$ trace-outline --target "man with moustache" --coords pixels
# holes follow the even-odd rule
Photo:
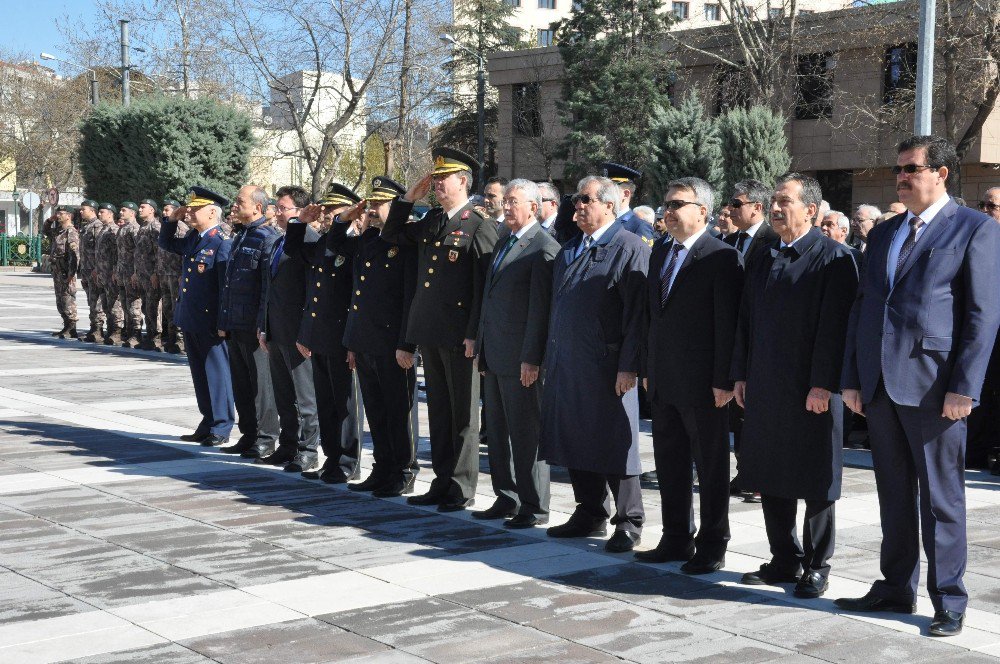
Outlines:
[[[835,540],[834,508],[841,491],[843,406],[839,393],[848,314],[855,295],[857,276],[854,260],[848,248],[824,236],[813,224],[822,194],[816,179],[791,172],[778,179],[771,206],[771,224],[781,239],[747,266],[732,366],[736,401],[745,411],[739,466],[741,486],[761,494],[765,526],[771,551],[771,560],[743,576],[742,582],[749,585],[795,583],[794,595],[805,598],[818,598],[826,592]],[[805,500],[805,521],[802,544],[796,533],[797,500]]]
[[[480,170],[477,161],[463,152],[448,147],[433,150],[434,169],[393,202],[381,236],[390,243],[418,247],[418,282],[407,325],[406,341],[420,347],[427,387],[427,398],[434,479],[427,494],[408,497],[408,504],[437,505],[440,512],[460,511],[473,504],[478,475],[478,442],[479,381],[474,369],[475,347],[483,292],[497,235],[495,222],[480,215],[468,201],[474,172]],[[414,203],[426,196],[432,186],[439,206],[430,210],[419,222],[407,223]]]
[[[957,204],[947,194],[947,179],[958,160],[951,142],[934,136],[914,136],[899,143],[896,167],[897,194],[908,210],[870,231],[860,290],[851,315],[843,377],[845,404],[867,417],[882,526],[881,569],[883,575],[864,597],[836,599],[837,606],[849,611],[914,613],[920,566],[920,530],[928,567],[927,587],[935,613],[928,630],[932,636],[953,636],[962,632],[968,596],[963,580],[967,559],[965,486],[966,422],[980,394],[1000,320],[1000,305],[995,292],[1000,277],[1000,226],[992,217]]]

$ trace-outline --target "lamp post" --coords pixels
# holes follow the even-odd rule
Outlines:
[[[19,194],[15,188],[12,192],[13,208],[12,214],[13,232],[11,232],[11,228],[7,228],[7,235],[15,235],[20,232],[20,217],[18,205]]]
[[[935,0],[921,0],[919,14],[916,101],[914,120],[914,134],[919,135],[928,135],[932,133],[933,88],[933,76],[935,45],[935,27],[936,15]]]
[[[127,108],[130,104],[130,68],[129,53],[130,49],[129,40],[129,31],[128,27],[129,21],[123,19],[119,21],[120,25],[121,74],[121,86],[123,105]]]
[[[480,54],[461,44],[451,34],[442,34],[439,39],[470,54],[477,59],[477,103],[478,125],[478,136],[477,159],[479,163],[479,171],[477,175],[479,193],[483,192],[485,169],[485,58]]]
[[[97,74],[95,70],[77,63],[58,58],[50,54],[42,52],[39,57],[43,60],[49,60],[58,62],[87,71],[90,75],[90,101],[92,106],[96,106],[99,102],[99,96]]]

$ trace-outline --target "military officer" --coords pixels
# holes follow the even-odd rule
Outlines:
[[[181,261],[180,256],[160,248],[157,253],[156,270],[159,285],[162,315],[162,327],[161,342],[165,351],[174,354],[180,354],[184,353],[183,338],[173,320],[173,312],[178,293],[178,285],[181,269]],[[169,219],[172,215],[173,211],[180,207],[180,203],[172,199],[163,200],[162,217]],[[189,229],[183,221],[178,221],[176,237],[184,237]]]
[[[191,187],[186,205],[175,210],[171,219],[162,222],[158,239],[159,246],[181,256],[183,268],[179,297],[174,312],[174,321],[185,333],[187,355],[199,410],[203,418],[193,434],[181,436],[182,440],[197,441],[203,446],[221,445],[227,441],[234,423],[234,410],[227,347],[224,339],[218,336],[219,272],[229,260],[231,241],[223,236],[218,226],[224,210],[229,208],[228,200],[209,190],[199,187]],[[176,237],[177,223],[183,216],[191,230],[182,238]]]
[[[338,255],[349,255],[354,262],[352,295],[344,335],[348,364],[357,373],[372,438],[374,465],[370,476],[361,482],[349,485],[352,490],[369,491],[376,497],[391,497],[411,493],[418,468],[416,457],[418,430],[414,353],[417,347],[405,339],[410,306],[416,286],[416,251],[414,247],[391,244],[383,239],[381,231],[393,200],[407,191],[404,187],[386,177],[375,177],[365,213],[363,201],[340,215],[327,237],[329,248]]]
[[[95,201],[88,199],[83,201],[79,210],[83,226],[81,233],[81,254],[79,271],[88,302],[90,324],[90,328],[85,336],[81,340],[93,343],[98,342],[103,342],[103,334],[105,315],[102,304],[96,271],[97,236],[103,230],[103,224],[98,217],[97,212],[98,205]]]
[[[159,278],[156,267],[157,256],[160,252],[157,243],[161,223],[157,217],[158,209],[157,203],[151,199],[145,199],[139,203],[138,222],[140,227],[137,232],[134,253],[134,271],[132,279],[133,285],[141,295],[141,305],[146,327],[145,333],[138,348],[145,350],[163,351],[163,346],[160,337],[159,309],[161,296]]]
[[[384,240],[402,245],[416,245],[418,254],[418,281],[407,324],[406,341],[420,346],[426,381],[434,479],[427,494],[407,498],[409,504],[436,505],[444,512],[461,510],[472,504],[478,477],[479,377],[475,375],[474,356],[483,290],[497,237],[495,221],[482,217],[469,202],[469,192],[479,164],[463,151],[447,148],[433,150],[434,169],[393,202],[382,233]],[[440,206],[430,210],[419,222],[407,223],[415,202],[425,197],[432,187]]]
[[[101,290],[102,307],[107,317],[107,334],[104,339],[104,345],[118,345],[122,342],[123,312],[121,306],[119,288],[117,282],[117,233],[119,227],[115,218],[116,207],[110,203],[102,203],[98,209],[98,217],[104,226],[97,238],[96,278]]]
[[[300,353],[311,360],[313,380],[317,402],[321,445],[326,459],[322,467],[303,467],[301,471],[306,478],[319,478],[327,483],[343,483],[358,476],[364,417],[357,380],[347,363],[347,349],[343,346],[344,331],[352,290],[352,256],[338,251],[336,247],[328,245],[325,233],[314,242],[306,242],[306,226],[323,228],[341,212],[360,201],[360,197],[348,187],[335,182],[318,204],[308,206],[299,213],[300,224],[289,224],[286,231],[285,252],[300,255],[310,266],[310,273],[306,283],[306,297],[296,345]],[[315,463],[311,457],[306,457],[306,463]]]
[[[57,309],[63,321],[63,329],[52,334],[59,338],[77,339],[77,308],[75,298],[77,287],[76,280],[80,258],[80,240],[79,233],[73,225],[73,215],[69,208],[60,205],[55,211],[55,220],[46,220],[50,225],[50,267],[53,278]]]
[[[651,247],[655,241],[656,237],[652,226],[636,216],[631,208],[631,202],[638,188],[637,183],[642,177],[642,172],[633,168],[612,162],[607,162],[602,165],[604,177],[609,178],[618,185],[620,196],[620,202],[617,210],[618,214],[618,220],[622,222],[623,228],[639,236]]]
[[[139,206],[130,200],[122,203],[119,212],[122,222],[116,235],[117,247],[117,281],[125,322],[122,347],[130,348],[139,346],[142,323],[140,304],[140,294],[132,277],[134,273],[134,254],[136,238],[139,228],[136,216]]]

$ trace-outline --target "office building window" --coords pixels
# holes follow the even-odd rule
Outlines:
[[[886,48],[884,62],[883,99],[884,103],[893,103],[901,99],[912,99],[916,84],[917,54],[917,45],[914,41]]]
[[[822,53],[804,54],[797,56],[795,118],[801,120],[828,118],[832,116],[833,76],[833,53]]]
[[[537,40],[538,46],[543,47],[551,46],[554,39],[554,30],[548,29],[539,29],[537,32]]]
[[[521,6],[521,0],[503,0],[504,4],[505,4],[511,7],[515,7],[516,8]]]
[[[687,20],[689,17],[690,2],[672,2],[672,12],[677,20]]]
[[[556,9],[556,0],[538,0],[538,9]]]
[[[512,89],[512,95],[513,125],[516,135],[528,137],[538,137],[542,135],[542,127],[540,107],[541,101],[539,83],[529,83],[527,84],[515,84]]]
[[[770,20],[775,21],[783,19],[784,15],[784,9],[780,7],[776,8],[771,7],[768,11],[768,16]]]
[[[704,4],[704,16],[706,21],[721,21],[721,8],[719,4]]]

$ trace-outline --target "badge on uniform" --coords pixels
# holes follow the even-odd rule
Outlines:
[[[346,259],[343,255],[337,255],[334,262],[334,266],[339,268],[343,265]]]
[[[644,238],[645,242],[651,247],[653,247],[655,240],[654,238]]]
[[[456,250],[449,250],[448,256],[448,260],[451,262],[457,262],[457,261],[459,257],[459,252]]]
[[[462,215],[461,218],[462,220],[466,220],[470,218],[471,214],[471,210],[465,210]]]
[[[388,249],[387,255],[390,259],[391,258],[395,257],[398,253],[398,248],[396,247],[392,247]]]
[[[205,272],[206,265],[203,263],[198,263],[197,268],[197,272],[200,274]]]

